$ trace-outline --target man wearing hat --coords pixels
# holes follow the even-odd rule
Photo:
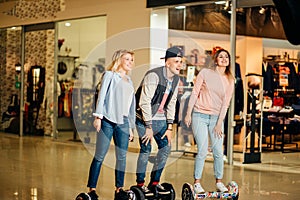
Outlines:
[[[171,149],[171,144],[172,126],[175,115],[175,107],[177,98],[179,79],[178,75],[182,66],[182,50],[177,47],[172,47],[167,50],[164,58],[165,60],[165,66],[163,66],[149,70],[145,75],[136,93],[137,110],[136,111],[137,118],[136,119],[136,126],[139,137],[140,151],[137,163],[136,180],[137,184],[143,191],[146,197],[158,194],[168,194],[171,192],[164,189],[165,188],[159,184],[160,178]],[[158,152],[154,160],[154,164],[151,173],[150,182],[147,187],[145,184],[145,179],[148,160],[151,152],[151,141],[154,139],[158,147]]]

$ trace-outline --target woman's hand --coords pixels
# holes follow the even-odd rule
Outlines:
[[[222,128],[222,124],[218,123],[217,123],[214,129],[215,137],[220,138],[222,138],[223,134]]]
[[[133,129],[130,129],[129,132],[129,141],[132,142],[134,138],[134,134]]]
[[[189,114],[187,114],[184,119],[184,122],[188,128],[191,124],[191,120],[192,122],[191,117],[191,115]]]
[[[93,123],[94,126],[97,132],[99,132],[101,128],[101,119],[97,117],[96,117]]]

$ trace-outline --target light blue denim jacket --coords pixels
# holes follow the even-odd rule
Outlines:
[[[110,71],[106,71],[103,76],[98,98],[96,105],[96,110],[94,114],[93,112],[93,116],[102,118],[104,117],[110,121],[117,124],[123,124],[123,112],[122,114],[123,109],[121,107],[123,104],[124,99],[123,98],[123,92],[125,91],[117,91],[116,88],[117,84],[122,80],[122,78],[118,73]],[[131,104],[128,117],[129,121],[129,127],[131,128],[135,128],[135,120],[136,116],[135,109],[136,104],[135,99],[135,95],[133,95]],[[133,86],[132,79],[128,76],[127,76],[129,83]]]

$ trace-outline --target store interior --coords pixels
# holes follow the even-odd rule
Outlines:
[[[91,144],[95,144],[95,132],[92,126],[95,88],[109,61],[106,57],[106,32],[107,15],[86,18],[67,20],[43,25],[37,28],[33,25],[25,26],[25,54],[24,77],[24,104],[23,131],[24,135],[34,135],[50,137],[64,141],[78,141]],[[240,11],[239,16],[244,24],[238,22],[236,41],[236,59],[235,72],[237,81],[240,85],[235,92],[235,105],[234,152],[249,152],[297,150],[300,139],[299,111],[300,75],[298,63],[300,59],[300,47],[289,43],[282,35],[283,28],[277,24],[270,27],[271,19],[274,19],[274,6],[268,6],[262,15],[261,7]],[[215,48],[221,48],[230,49],[229,19],[222,6],[222,11],[217,5],[207,5],[204,10],[202,4],[181,9],[170,8],[154,9],[151,14],[151,23],[154,28],[167,30],[167,34],[161,40],[169,46],[180,46],[184,51],[186,59],[180,75],[185,82],[179,100],[177,122],[174,126],[173,150],[183,152],[188,155],[195,155],[196,149],[191,130],[185,128],[181,121],[184,116],[181,112],[192,89],[193,79],[198,69],[202,66],[201,59],[210,56]],[[21,72],[19,68],[22,54],[21,44],[22,38],[22,27],[10,27],[0,30],[0,40],[6,53],[0,55],[2,76],[0,89],[2,98],[0,103],[2,116],[1,131],[16,134],[20,132],[20,125]],[[250,26],[247,21],[250,14],[264,16],[266,21],[259,27],[252,24],[252,28],[244,29],[243,25]],[[136,87],[139,83],[140,75],[144,73],[147,67],[143,66],[136,66],[131,73]],[[150,58],[151,66],[155,64],[162,64],[163,51],[152,50]],[[220,21],[214,29],[200,29],[211,22],[207,20],[199,21],[199,18]],[[274,110],[293,111],[285,115],[277,115]],[[130,146],[130,150],[135,151],[138,145],[136,139]],[[250,79],[257,80],[255,87],[250,87]],[[195,11],[202,9],[205,13],[194,15]],[[162,23],[166,19],[170,20],[166,23]],[[194,23],[200,21],[198,25]],[[271,33],[276,35],[267,35]]]

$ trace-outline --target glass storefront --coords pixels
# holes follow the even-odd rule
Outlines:
[[[80,73],[82,73],[94,75],[97,69],[100,75],[104,68],[104,57],[105,49],[95,48],[106,39],[106,16],[98,16],[96,17],[70,20],[53,23],[41,24],[18,27],[6,28],[0,30],[0,38],[1,42],[0,51],[1,82],[0,86],[1,92],[0,109],[2,114],[1,131],[20,135],[20,104],[24,103],[23,116],[23,135],[37,135],[54,137],[58,139],[67,140],[75,140],[79,139],[76,126],[74,120],[79,121],[78,117],[80,117],[81,123],[85,123],[86,119],[81,117],[83,112],[91,114],[92,110],[81,110],[73,120],[73,113],[72,106],[74,102],[72,96],[76,83],[79,88],[86,81],[81,79]],[[92,76],[87,79],[92,81],[88,89],[92,90],[99,77]],[[24,66],[22,66],[22,27],[24,31]],[[80,108],[85,108],[89,106],[87,102],[80,98]],[[24,82],[23,94],[21,91],[21,78],[22,72],[24,77]],[[99,57],[91,57],[90,54],[95,54]],[[23,95],[23,103],[21,100],[21,92]]]

